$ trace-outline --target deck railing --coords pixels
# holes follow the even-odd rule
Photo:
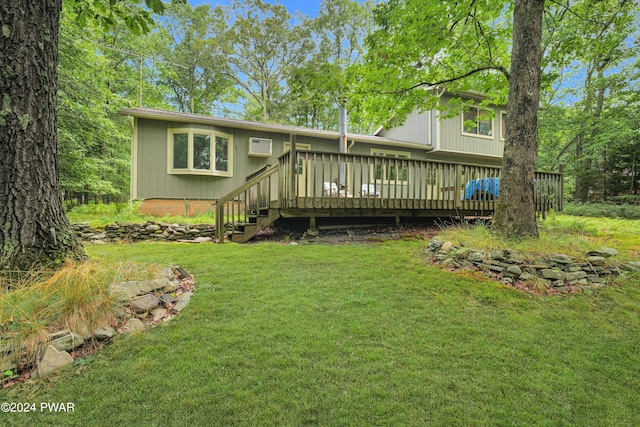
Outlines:
[[[271,203],[277,199],[277,182],[278,184],[277,174],[280,166],[276,165],[266,170],[262,173],[252,178],[240,187],[217,200],[215,208],[216,212],[216,234],[221,243],[224,239],[226,231],[233,231],[234,227],[239,223],[248,223],[259,214],[261,209],[270,207]]]
[[[499,197],[500,168],[496,167],[459,163],[353,154],[343,154],[313,151],[286,152],[278,158],[278,163],[218,200],[216,204],[216,227],[218,237],[222,242],[226,231],[231,231],[235,223],[247,223],[264,208],[292,209],[306,209],[431,210],[435,213],[456,212],[493,213],[495,199]],[[550,210],[562,210],[563,173],[535,172],[534,199],[536,211],[544,214]]]
[[[499,184],[500,168],[470,164],[353,154],[344,154],[309,151],[298,151],[292,168],[289,152],[280,158],[279,189],[281,209],[319,209],[342,208],[457,210],[477,212],[494,210],[494,201],[499,195]],[[536,211],[562,210],[562,173],[536,172],[534,192]]]

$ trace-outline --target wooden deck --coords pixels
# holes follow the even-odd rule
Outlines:
[[[315,217],[394,217],[406,217],[488,216],[494,213],[494,201],[499,195],[500,168],[478,165],[364,155],[331,153],[312,151],[298,151],[294,148],[280,157],[277,164],[250,179],[244,185],[220,199],[216,205],[217,228],[220,241],[224,240],[225,232],[238,233],[248,227],[255,233],[266,226],[264,217],[309,217],[311,227],[315,227]],[[534,192],[536,211],[544,214],[551,210],[562,211],[563,177],[562,173],[536,172]]]

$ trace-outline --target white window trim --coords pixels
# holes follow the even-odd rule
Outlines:
[[[309,151],[311,150],[311,145],[306,143],[296,143],[296,150]],[[283,153],[290,151],[291,144],[288,140],[283,143]]]
[[[233,135],[220,132],[203,129],[191,128],[169,128],[167,135],[167,174],[190,175],[199,175],[214,176],[233,177]],[[212,157],[210,162],[211,166],[210,170],[193,169],[193,154],[194,134],[205,135],[209,135],[211,145],[210,152]],[[187,163],[188,167],[185,169],[178,169],[174,168],[173,148],[174,134],[184,133],[188,134],[188,159]],[[216,137],[221,137],[228,140],[228,171],[223,171],[215,170],[215,149]]]
[[[296,143],[296,151],[311,151],[311,145],[307,143]],[[296,173],[298,174],[302,173],[306,173],[305,166],[302,161],[297,164]],[[291,141],[283,141],[283,154],[289,152],[291,148]],[[306,162],[310,164],[310,159]]]
[[[370,148],[370,154],[376,156],[391,158],[397,158],[401,160],[410,159],[412,154],[409,152],[374,148]],[[410,181],[409,182],[410,176],[407,176],[407,180],[388,179],[386,169],[383,169],[383,179],[375,179],[376,172],[373,164],[370,172],[376,184],[392,184],[409,185]]]
[[[462,110],[460,115],[461,119],[461,132],[463,136],[467,136],[477,138],[492,140],[495,138],[495,120],[493,117],[491,120],[491,129],[492,135],[483,135],[479,133],[479,124],[480,123],[476,122],[476,128],[478,129],[478,133],[470,133],[465,131],[465,120],[464,118],[465,110]],[[476,106],[471,106],[467,111],[471,109],[475,109],[479,111],[485,111],[490,113],[492,111],[489,109]]]
[[[506,114],[508,114],[504,111],[500,111],[500,139],[501,141],[505,141],[506,139],[506,129],[505,127],[505,132],[504,135],[502,131],[503,129],[503,123],[506,123]]]

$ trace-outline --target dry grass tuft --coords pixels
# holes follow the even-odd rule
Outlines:
[[[68,261],[58,271],[35,271],[24,274],[16,280],[16,276],[1,278],[3,286],[0,292],[0,343],[13,349],[20,349],[16,353],[23,355],[28,360],[33,360],[47,340],[50,332],[61,329],[68,329],[80,335],[86,335],[86,331],[92,331],[99,327],[116,323],[117,302],[111,296],[109,288],[113,283],[126,280],[145,280],[157,273],[158,267],[154,265],[143,265],[131,263],[114,264],[92,261],[81,263]]]

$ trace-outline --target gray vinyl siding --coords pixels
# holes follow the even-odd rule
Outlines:
[[[233,189],[232,178],[214,176],[167,174],[167,140],[169,128],[186,128],[216,130],[211,127],[142,119],[138,119],[137,194],[139,199],[159,198],[180,199],[209,199],[217,197],[213,194],[219,191],[224,193],[224,189]],[[234,177],[237,172],[234,165]]]
[[[137,151],[134,183],[138,200],[159,198],[185,200],[196,199],[218,199],[246,182],[246,178],[267,165],[276,165],[278,157],[284,153],[284,143],[290,141],[289,133],[268,132],[154,119],[137,118]],[[404,126],[380,132],[386,138],[423,144],[425,149],[404,148],[395,146],[386,146],[360,142],[353,144],[349,140],[349,153],[371,155],[371,149],[407,152],[412,159],[427,159],[493,165],[500,165],[503,145],[499,138],[500,128],[500,115],[497,109],[493,127],[493,139],[476,138],[462,135],[462,121],[461,116],[440,120],[436,111],[410,114]],[[167,173],[168,130],[172,128],[191,129],[202,129],[232,135],[233,145],[233,166],[232,177]],[[295,140],[300,144],[309,144],[312,151],[338,152],[338,140],[298,135]],[[251,137],[272,139],[272,154],[268,157],[249,156],[249,141]],[[430,142],[435,151],[428,151]]]
[[[456,153],[463,153],[467,155],[475,155],[502,158],[503,153],[504,143],[500,138],[501,121],[500,113],[501,109],[497,108],[493,108],[495,115],[492,127],[492,135],[491,139],[474,136],[462,133],[463,121],[461,112],[453,117],[441,120],[439,121],[440,130],[438,150]],[[447,99],[443,97],[443,101],[446,105]]]
[[[461,112],[451,117],[439,119],[440,113],[436,110],[423,112],[416,110],[409,114],[402,125],[389,129],[384,129],[377,135],[396,140],[409,141],[432,146],[433,150],[429,157],[436,156],[443,160],[460,161],[471,161],[476,162],[490,158],[501,158],[503,154],[504,144],[500,137],[501,123],[501,117],[500,113],[505,108],[493,108],[495,115],[492,128],[493,132],[492,139],[463,134],[463,121]],[[442,100],[446,108],[449,99],[449,95],[443,95]],[[441,151],[454,154],[447,158],[444,153],[436,154]],[[474,155],[480,157],[474,159]]]
[[[164,198],[171,199],[217,199],[246,182],[247,177],[268,164],[275,165],[279,156],[284,153],[284,143],[290,141],[290,135],[276,133],[174,122],[139,118],[137,133],[137,175],[136,186],[138,199]],[[233,136],[233,177],[179,174],[167,174],[167,138],[169,128],[205,129],[225,133]],[[254,157],[248,155],[249,137],[256,137],[272,139],[272,155],[268,157]],[[312,150],[327,151],[337,151],[338,141],[317,138],[297,136],[297,143],[310,144]]]
[[[434,124],[437,126],[433,119],[436,117],[437,113],[433,111],[420,112],[415,109],[406,119],[403,125],[381,131],[379,135],[388,138],[401,141],[408,141],[426,145],[433,145],[433,141],[434,131],[433,133]]]
[[[464,163],[489,166],[501,166],[502,162],[502,157],[482,156],[473,154],[450,152],[440,150],[427,153],[426,158],[430,160],[434,160],[443,162]]]
[[[371,149],[375,150],[386,151],[390,150],[392,151],[409,153],[409,158],[414,159],[427,159],[425,150],[421,150],[399,147],[390,147],[372,144],[360,143],[356,143],[348,152],[352,154],[371,155]]]

